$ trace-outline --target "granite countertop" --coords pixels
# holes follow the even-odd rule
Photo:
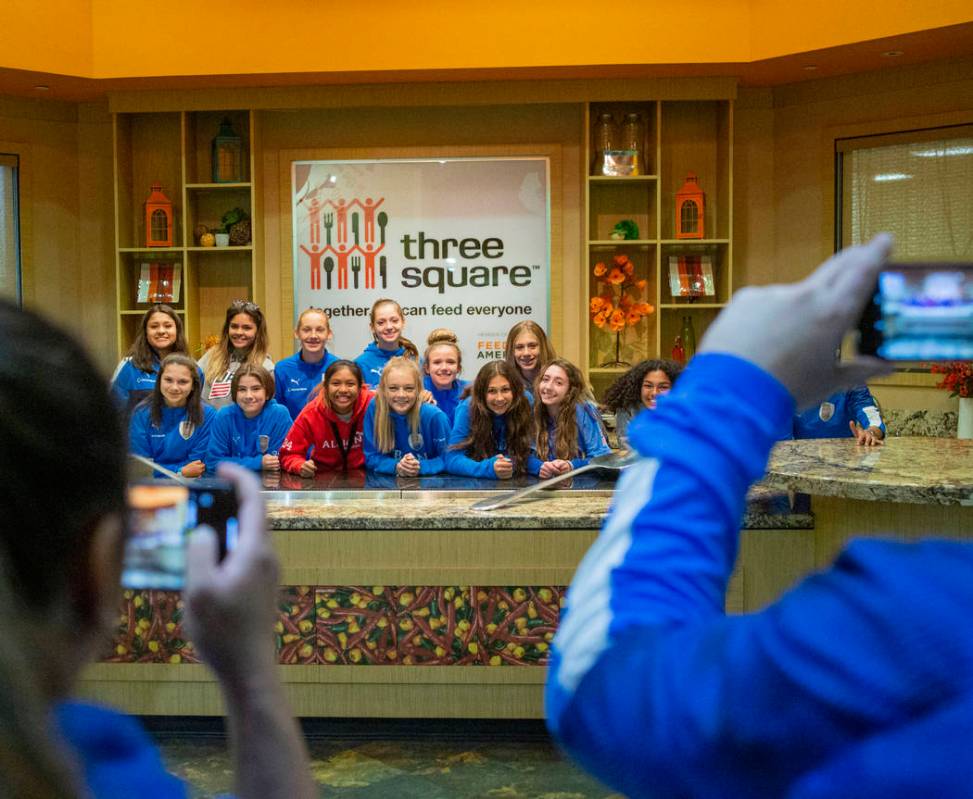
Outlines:
[[[351,490],[268,492],[266,496],[268,516],[273,530],[365,529],[404,530],[471,529],[599,529],[605,519],[612,496],[612,482],[597,481],[594,486],[545,492],[528,497],[514,505],[488,512],[473,511],[469,507],[481,498],[497,494],[498,489],[484,490],[477,484],[470,488],[460,483],[444,488],[441,482],[435,487],[417,491],[414,482],[404,481],[398,488],[393,483],[374,491]],[[752,489],[743,523],[743,529],[808,529],[814,526],[811,515],[792,513],[786,494],[759,486]]]
[[[778,443],[773,451],[763,484],[774,489],[854,499],[923,504],[967,504],[973,502],[973,440],[923,437],[891,437],[881,447],[859,447],[852,438],[785,441]]]

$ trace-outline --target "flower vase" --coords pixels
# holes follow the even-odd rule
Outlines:
[[[957,439],[973,439],[973,397],[961,397],[959,400],[957,434]]]
[[[622,367],[628,367],[632,366],[629,362],[621,360],[620,353],[620,341],[621,331],[617,331],[615,338],[615,347],[614,360],[605,362],[600,365],[601,368]]]

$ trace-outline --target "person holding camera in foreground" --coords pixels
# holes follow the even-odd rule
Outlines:
[[[561,745],[585,768],[628,797],[787,797],[793,799],[968,797],[973,789],[973,761],[968,752],[973,723],[973,544],[941,540],[907,543],[876,540],[852,541],[829,569],[811,576],[761,613],[724,616],[724,597],[737,552],[739,526],[749,485],[763,474],[770,450],[795,411],[888,370],[881,361],[862,357],[840,364],[832,357],[843,335],[855,325],[892,245],[884,234],[865,245],[844,250],[798,284],[742,289],[708,330],[697,355],[653,413],[642,413],[630,426],[630,443],[643,458],[626,472],[617,489],[612,514],[577,571],[554,645],[546,692],[548,726]]]
[[[101,707],[66,701],[80,673],[104,645],[121,603],[120,577],[125,536],[125,438],[107,387],[84,350],[66,334],[37,316],[0,300],[0,566],[0,737],[0,795],[16,797],[186,797],[186,785],[164,771],[157,749],[134,719]],[[236,789],[240,797],[295,799],[314,796],[305,747],[279,683],[272,628],[278,587],[276,558],[266,532],[266,520],[256,478],[240,468],[224,464],[218,473],[235,484],[239,505],[239,545],[219,563],[214,532],[201,528],[190,537],[185,597],[187,634],[219,680],[226,706],[228,734],[234,757]],[[62,475],[52,496],[50,475]]]

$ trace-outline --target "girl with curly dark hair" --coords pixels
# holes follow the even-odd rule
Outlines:
[[[505,479],[526,472],[533,436],[533,425],[530,402],[524,389],[519,373],[505,361],[491,361],[481,368],[474,382],[470,396],[457,407],[446,457],[447,470],[451,473],[466,476]]]
[[[606,392],[604,404],[616,414],[616,433],[621,443],[627,439],[627,425],[643,408],[654,409],[658,396],[669,392],[684,367],[678,362],[666,359],[650,359],[639,362],[619,378]]]

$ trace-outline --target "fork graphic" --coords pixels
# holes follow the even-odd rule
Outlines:
[[[353,284],[355,289],[359,289],[359,275],[361,268],[361,256],[353,256],[351,259],[351,270],[353,274]]]
[[[329,212],[324,214],[323,218],[326,234],[326,244],[331,246],[332,242],[331,230],[334,223],[334,214]]]

